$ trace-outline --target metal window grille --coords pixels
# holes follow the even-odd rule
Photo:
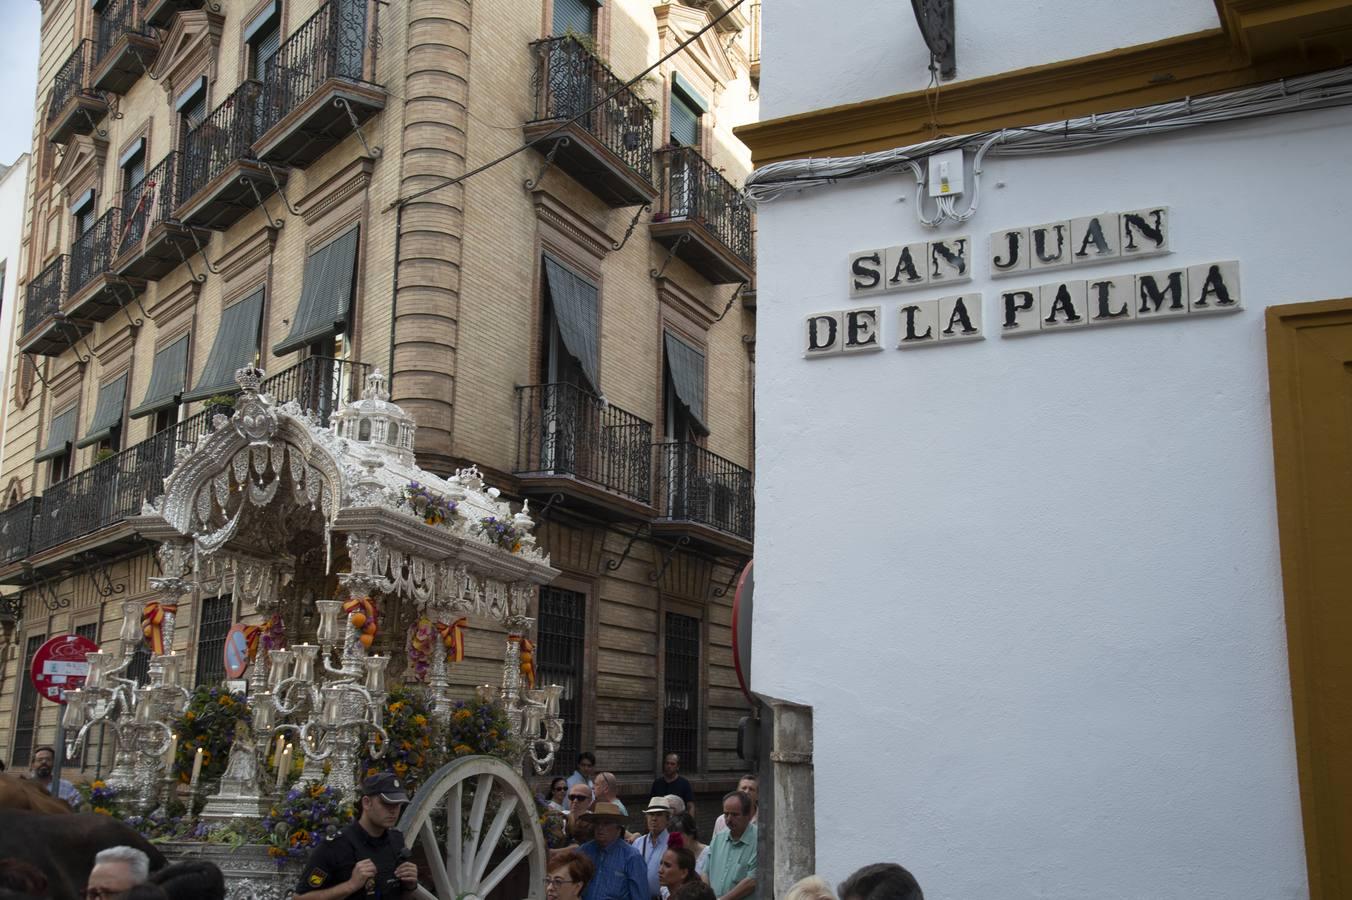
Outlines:
[[[700,622],[697,618],[669,612],[665,617],[664,755],[674,752],[680,756],[683,770],[698,771],[698,715],[700,636]]]
[[[540,590],[538,645],[540,684],[561,684],[564,689],[560,704],[560,713],[564,720],[564,736],[555,757],[554,774],[568,775],[581,748],[582,691],[584,668],[586,595],[578,592],[543,586]]]
[[[224,680],[225,674],[223,653],[225,638],[231,624],[233,606],[231,594],[219,597],[204,598],[198,638],[195,686],[215,685]]]
[[[33,659],[45,640],[45,635],[35,635],[28,638],[25,650],[24,664],[19,674],[21,685],[18,706],[15,717],[15,732],[10,764],[15,767],[27,766],[30,762],[36,726],[38,695],[28,675],[31,670]]]

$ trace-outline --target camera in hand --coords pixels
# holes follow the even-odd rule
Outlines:
[[[396,877],[391,877],[386,881],[381,895],[390,896],[398,896],[398,892],[402,891],[403,887],[403,883]],[[412,860],[413,852],[410,848],[404,847],[398,850],[396,854],[396,865],[398,865]]]

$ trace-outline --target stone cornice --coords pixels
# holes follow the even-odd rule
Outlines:
[[[297,205],[307,226],[314,224],[350,198],[363,192],[369,184],[374,167],[374,159],[362,156],[356,158],[338,172],[306,194]]]
[[[164,329],[183,313],[190,310],[196,305],[201,289],[201,282],[190,280],[177,288],[158,296],[155,304],[147,308],[147,314],[160,330]]]
[[[597,227],[558,198],[544,190],[538,189],[532,192],[537,219],[542,223],[560,231],[600,261],[611,250],[615,242],[609,234]]]
[[[223,280],[228,282],[238,277],[256,263],[266,258],[272,252],[279,229],[265,224],[258,231],[244,238],[224,253],[217,264]]]

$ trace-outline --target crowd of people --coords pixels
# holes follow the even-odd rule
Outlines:
[[[125,846],[114,846],[98,852],[81,896],[85,900],[224,900],[226,893],[224,877],[219,867],[208,861],[186,861],[173,864],[152,872],[149,858],[141,849]],[[40,868],[22,860],[7,858],[0,860],[0,900],[34,900],[51,897],[49,878]]]

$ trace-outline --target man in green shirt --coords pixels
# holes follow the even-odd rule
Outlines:
[[[756,883],[758,829],[756,825],[750,824],[752,805],[749,795],[735,790],[723,798],[723,811],[727,829],[716,834],[710,846],[708,864],[703,878],[720,900],[738,900],[754,895]]]

